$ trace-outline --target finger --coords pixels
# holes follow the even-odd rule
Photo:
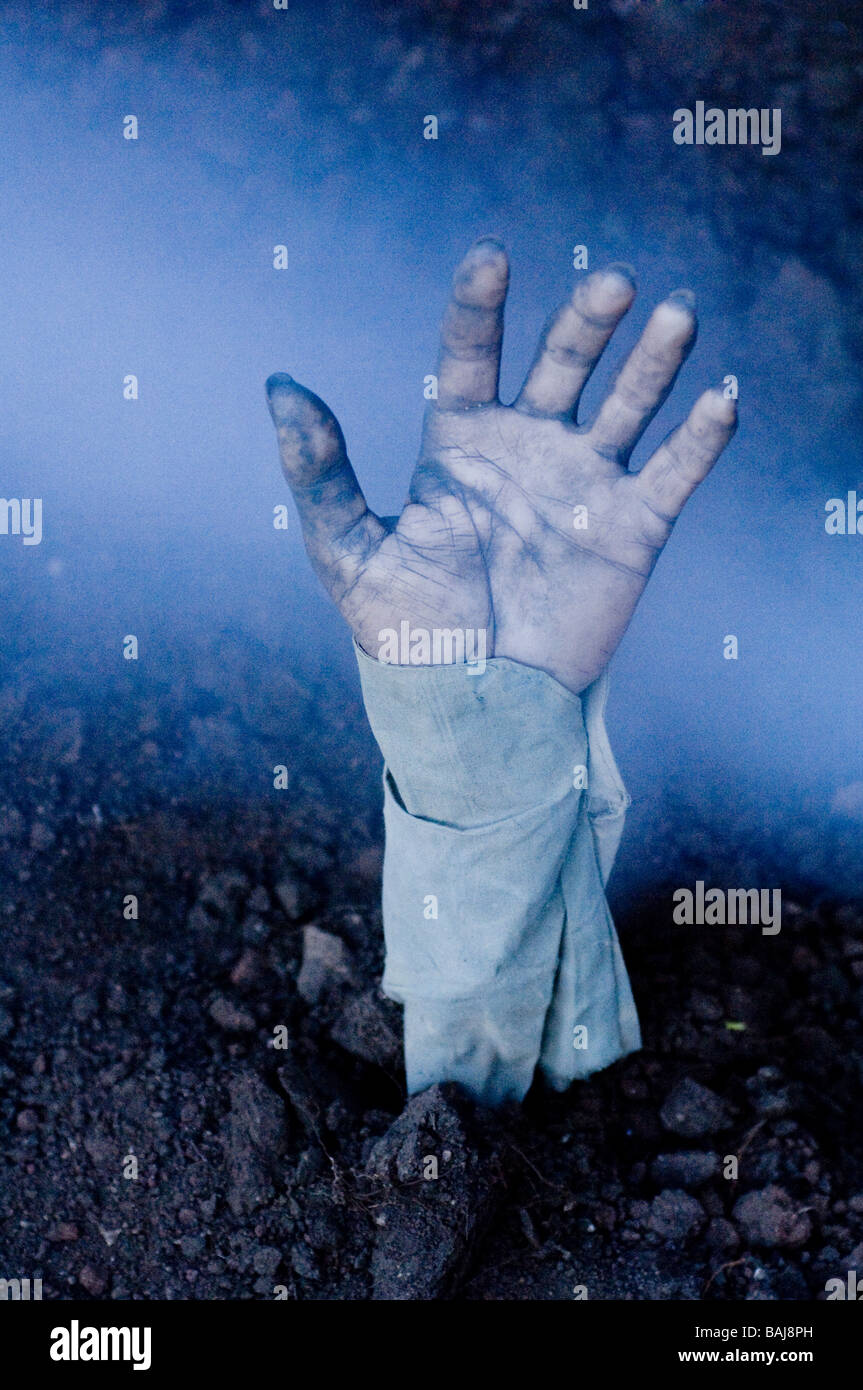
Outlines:
[[[647,505],[663,519],[669,521],[676,519],[690,495],[710,471],[735,432],[737,424],[737,412],[735,400],[726,398],[721,390],[712,389],[705,392],[696,402],[687,420],[672,433],[655,452],[635,478],[636,487]]]
[[[515,404],[516,408],[527,413],[553,417],[569,415],[574,411],[583,388],[615,328],[629,308],[635,296],[635,283],[630,269],[622,265],[613,265],[591,275],[576,286],[571,298],[552,318],[543,335],[537,355]]]
[[[655,308],[639,341],[628,358],[589,432],[591,442],[598,452],[624,462],[669,393],[678,372],[695,341],[697,326],[693,296],[689,291],[682,290],[676,292]]]
[[[286,374],[276,373],[267,380],[266,388],[270,412],[276,428],[283,469],[295,499],[307,544],[315,559],[330,563],[343,551],[345,538],[365,521],[380,524],[369,510],[348,458],[341,429],[334,415],[322,400]]]
[[[441,347],[438,369],[438,409],[452,410],[491,403],[497,399],[501,344],[503,329],[503,308],[508,286],[509,271],[506,253],[501,243],[494,238],[486,237],[475,242],[455,271],[450,300],[441,329]]]

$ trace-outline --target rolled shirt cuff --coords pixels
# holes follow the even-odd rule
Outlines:
[[[504,658],[491,658],[478,665],[397,666],[374,660],[355,645],[366,711],[384,758],[385,845],[383,896],[386,961],[383,989],[403,1006],[408,1089],[413,1094],[438,1081],[454,1080],[487,1105],[524,1097],[537,1066],[557,1090],[641,1047],[638,1018],[604,891],[630,803],[609,746],[604,723],[607,673],[578,697],[546,673]]]

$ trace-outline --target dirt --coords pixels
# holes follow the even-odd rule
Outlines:
[[[70,704],[70,683],[34,671],[0,689],[4,962],[0,987],[3,1270],[42,1278],[45,1298],[341,1299],[810,1298],[863,1258],[863,1171],[860,1120],[863,912],[799,876],[778,938],[750,928],[676,927],[671,920],[671,885],[716,872],[744,882],[754,843],[744,814],[733,833],[669,812],[656,818],[643,862],[661,858],[668,872],[650,888],[612,896],[645,1032],[645,1050],[559,1097],[535,1087],[524,1109],[486,1116],[448,1086],[406,1103],[399,1057],[399,1010],[380,996],[378,761],[353,690],[302,679],[299,657],[286,692],[283,660],[255,652],[255,693],[237,695],[235,673],[250,659],[247,643],[224,636],[195,677],[155,690],[115,677],[96,704]],[[275,710],[298,739],[288,792],[272,789],[270,729]],[[825,829],[849,876],[862,881],[859,824],[839,817]],[[798,821],[776,839],[824,848],[825,826]],[[760,846],[765,878],[778,863]]]

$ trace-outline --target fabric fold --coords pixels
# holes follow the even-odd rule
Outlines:
[[[438,1081],[455,1080],[487,1105],[524,1097],[538,1065],[552,1085],[560,1090],[641,1046],[637,1014],[604,891],[619,843],[628,801],[603,725],[607,674],[577,697],[544,672],[504,658],[490,658],[479,668],[466,665],[398,666],[376,661],[356,646],[367,716],[384,757],[385,846],[383,904],[386,957],[383,990],[404,1006],[405,1056],[409,1092],[414,1093]]]

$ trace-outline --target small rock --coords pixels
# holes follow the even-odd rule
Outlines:
[[[78,1281],[84,1289],[94,1297],[100,1297],[105,1293],[108,1283],[107,1273],[100,1267],[87,1264],[80,1270],[78,1277]]]
[[[736,1202],[733,1211],[733,1217],[747,1243],[771,1248],[800,1246],[811,1237],[812,1223],[809,1215],[800,1203],[793,1201],[785,1189],[776,1185],[770,1185],[764,1188],[747,1193]]]
[[[309,913],[315,907],[317,896],[310,886],[303,880],[297,877],[286,877],[276,885],[275,892],[278,902],[287,916],[293,920],[301,918]]]
[[[303,928],[303,952],[302,965],[297,978],[297,988],[300,995],[307,1003],[314,1005],[334,987],[358,982],[348,949],[341,938],[312,925]]]
[[[47,1234],[47,1240],[52,1243],[73,1242],[79,1240],[79,1230],[76,1224],[72,1222],[60,1222],[51,1229]]]
[[[728,1127],[730,1120],[725,1103],[712,1091],[689,1078],[685,1078],[674,1087],[660,1110],[660,1118],[665,1128],[686,1138],[696,1138],[711,1134]]]
[[[262,1276],[273,1277],[282,1262],[282,1253],[278,1248],[271,1246],[261,1246],[254,1252],[252,1263],[254,1270]]]
[[[793,1108],[794,1098],[790,1087],[785,1084],[781,1073],[775,1066],[761,1067],[755,1075],[747,1079],[746,1086],[755,1114],[764,1119],[778,1119],[789,1114]]]
[[[254,1031],[256,1024],[254,1016],[247,1010],[237,1005],[224,995],[217,995],[211,1004],[209,1010],[210,1017],[224,1030],[245,1032]]]
[[[721,1165],[719,1156],[714,1152],[684,1151],[678,1153],[658,1155],[652,1162],[650,1171],[652,1180],[660,1187],[673,1187],[690,1188],[700,1186],[719,1174]]]
[[[705,1214],[699,1202],[692,1196],[681,1190],[667,1189],[659,1194],[652,1202],[647,1225],[649,1230],[664,1239],[677,1240],[684,1240],[697,1233],[704,1223]]]
[[[290,1257],[291,1267],[302,1279],[315,1280],[320,1276],[316,1259],[312,1251],[302,1244],[292,1246]]]
[[[449,1297],[454,1291],[476,1245],[495,1210],[503,1185],[492,1118],[483,1115],[454,1084],[436,1085],[410,1099],[403,1113],[374,1145],[367,1164],[367,1176],[384,1186],[379,1193],[376,1222],[378,1228],[372,1258],[374,1300],[431,1300]],[[437,1176],[431,1177],[431,1157],[436,1160]]]
[[[275,1192],[274,1179],[280,1157],[285,1151],[287,1138],[284,1106],[280,1100],[252,1070],[243,1070],[234,1074],[229,1083],[231,1110],[224,1124],[223,1139],[229,1178],[228,1203],[235,1216],[249,1214],[254,1208],[271,1200]]]
[[[387,1070],[393,1070],[400,1062],[401,1044],[395,1021],[391,1021],[385,1006],[376,989],[372,988],[361,994],[352,994],[344,1002],[330,1032],[333,1041],[350,1053]]]

